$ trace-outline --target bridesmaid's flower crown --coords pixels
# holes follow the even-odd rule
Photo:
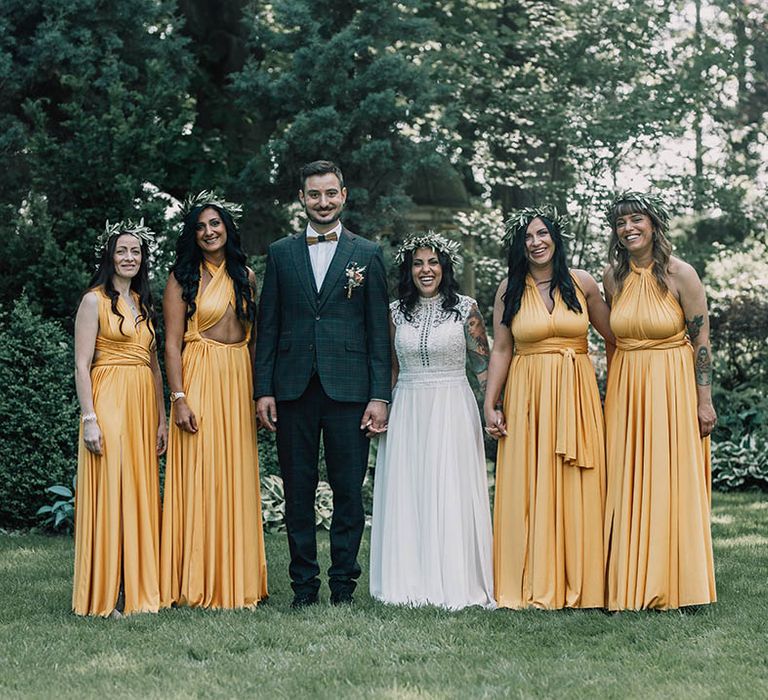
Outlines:
[[[632,202],[637,204],[641,210],[652,214],[661,222],[663,230],[667,230],[670,217],[669,213],[663,200],[659,195],[649,192],[644,193],[639,191],[625,190],[616,194],[609,205],[604,212],[605,217],[611,227],[614,227],[616,216],[616,209],[621,202]]]
[[[567,215],[559,213],[555,206],[545,206],[541,207],[528,207],[518,210],[513,211],[505,223],[505,230],[504,241],[507,245],[511,244],[512,240],[519,231],[524,235],[529,224],[536,218],[546,219],[553,224],[563,238],[568,239],[574,237],[567,230],[569,225]]]
[[[197,194],[188,196],[184,201],[182,205],[182,216],[185,218],[193,208],[213,205],[221,209],[226,210],[236,223],[241,217],[243,209],[241,205],[236,203],[227,201],[212,191],[208,190],[203,190]]]
[[[148,245],[154,241],[155,233],[148,228],[144,223],[143,216],[138,223],[130,219],[123,220],[112,224],[107,220],[105,224],[105,230],[99,238],[97,242],[98,249],[105,247],[111,238],[116,235],[129,234],[136,237]]]
[[[412,252],[420,248],[428,248],[441,253],[448,257],[455,268],[462,263],[462,259],[458,252],[460,247],[459,242],[451,240],[440,234],[431,230],[424,233],[414,234],[408,237],[397,250],[394,258],[395,264],[401,265],[405,259],[405,255],[408,251]]]

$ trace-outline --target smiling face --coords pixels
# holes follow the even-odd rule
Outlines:
[[[525,254],[530,266],[543,267],[551,264],[555,249],[555,244],[547,227],[542,219],[537,217],[530,222],[526,230],[525,237]]]
[[[412,277],[415,285],[420,296],[425,297],[433,297],[438,293],[439,287],[442,281],[442,269],[437,252],[430,248],[419,248],[413,252],[412,273]]]
[[[113,262],[116,275],[126,279],[131,279],[137,275],[139,271],[142,259],[141,242],[138,238],[130,234],[121,234],[117,238],[113,255]]]
[[[304,189],[299,191],[299,198],[314,229],[319,233],[324,233],[334,228],[343,210],[347,195],[347,189],[341,186],[339,179],[333,172],[319,175],[313,175],[306,178],[304,185]]]
[[[204,254],[213,255],[217,253],[223,253],[227,240],[227,229],[221,217],[216,209],[209,207],[202,210],[199,215],[196,225],[196,241],[198,246]]]
[[[617,215],[615,222],[615,232],[621,246],[625,248],[631,256],[640,256],[652,250],[654,227],[653,222],[648,214],[638,211]]]

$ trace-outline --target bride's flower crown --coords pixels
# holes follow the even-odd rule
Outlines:
[[[458,252],[460,248],[459,242],[451,240],[440,234],[431,230],[425,233],[414,234],[408,237],[397,250],[393,260],[399,265],[404,261],[406,252],[410,251],[412,252],[420,248],[428,248],[446,255],[451,261],[455,268],[462,263],[462,259]]]
[[[566,239],[574,237],[567,230],[569,225],[567,216],[558,212],[555,206],[544,206],[542,207],[528,207],[511,212],[505,223],[505,230],[504,241],[508,246],[518,231],[525,233],[527,226],[536,218],[543,218],[552,222],[559,231],[561,236]]]
[[[144,223],[143,216],[138,223],[130,219],[123,220],[112,224],[107,220],[105,224],[105,229],[97,241],[97,248],[100,249],[106,246],[109,241],[113,236],[125,234],[129,234],[135,236],[143,242],[149,244],[154,241],[155,233],[148,228]]]
[[[243,209],[241,205],[236,203],[227,201],[220,197],[210,190],[204,190],[194,195],[189,195],[184,201],[182,205],[182,214],[184,219],[194,207],[214,205],[220,209],[226,210],[236,223],[242,215]]]

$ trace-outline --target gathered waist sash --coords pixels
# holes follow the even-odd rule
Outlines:
[[[247,345],[249,341],[249,333],[246,333],[246,337],[242,340],[234,343],[226,343],[205,337],[200,334],[200,332],[193,330],[188,330],[185,334],[183,339],[185,344],[198,342],[202,342],[229,348],[239,348]]]
[[[107,366],[133,366],[140,365],[151,366],[151,357],[149,348],[143,345],[129,341],[116,341],[97,336],[95,345],[96,357],[92,364],[92,368]]]
[[[574,338],[556,337],[533,343],[516,343],[514,352],[518,355],[559,354],[563,355],[558,392],[558,401],[556,431],[556,454],[562,456],[565,465],[593,469],[596,465],[596,458],[590,454],[589,445],[585,443],[585,437],[590,433],[584,424],[585,418],[581,403],[577,394],[576,371],[576,357],[587,353],[587,338],[582,336]]]
[[[617,349],[624,351],[653,350],[665,350],[690,345],[684,329],[675,335],[667,338],[651,339],[617,338]]]
[[[540,341],[531,343],[515,342],[515,354],[520,355],[547,354],[555,354],[559,353],[565,356],[569,356],[577,354],[584,354],[588,353],[587,339],[584,335],[579,337],[553,337]]]

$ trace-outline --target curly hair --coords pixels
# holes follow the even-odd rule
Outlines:
[[[669,266],[669,262],[672,252],[672,244],[667,236],[668,226],[666,218],[659,215],[654,209],[638,199],[628,198],[615,201],[608,215],[611,227],[611,236],[608,248],[608,256],[616,287],[615,295],[618,296],[630,271],[630,254],[621,243],[617,233],[616,221],[619,217],[637,213],[645,214],[649,217],[653,226],[652,255],[653,262],[652,272],[661,291],[665,293],[668,289],[666,278]]]
[[[415,251],[408,250],[404,252],[403,259],[399,266],[398,293],[399,310],[409,322],[413,317],[413,312],[419,300],[420,295],[413,280],[413,257]],[[435,250],[437,257],[442,269],[442,277],[437,293],[442,295],[442,308],[447,311],[454,311],[458,320],[460,317],[460,311],[456,308],[459,302],[459,285],[456,279],[453,264],[448,254]]]
[[[242,248],[240,235],[234,220],[227,210],[213,204],[202,204],[193,207],[185,216],[182,233],[176,243],[176,258],[171,269],[182,290],[182,298],[187,305],[186,319],[190,319],[196,310],[196,299],[200,282],[200,268],[203,258],[202,252],[197,244],[196,229],[199,215],[204,209],[211,208],[217,211],[227,231],[227,241],[225,245],[225,262],[227,272],[233,282],[236,301],[235,309],[238,318],[243,321],[253,323],[256,316],[256,305],[252,295],[246,263],[246,256]]]
[[[529,271],[529,262],[526,254],[525,237],[530,221],[519,223],[510,239],[507,260],[508,264],[507,289],[503,296],[504,308],[502,323],[509,327],[515,315],[519,312],[524,291],[526,277]],[[570,273],[566,256],[565,244],[560,226],[547,217],[540,215],[534,218],[540,218],[549,232],[554,245],[552,278],[550,284],[549,295],[554,301],[554,291],[558,288],[566,307],[576,313],[582,313],[583,309],[578,299],[574,283]]]
[[[141,253],[141,262],[137,273],[131,280],[129,288],[139,296],[139,315],[135,322],[146,321],[151,334],[155,338],[154,330],[156,318],[149,280],[149,250],[147,242],[129,233],[119,233],[110,237],[102,248],[96,270],[93,275],[84,294],[102,286],[110,301],[111,311],[120,318],[119,327],[120,333],[127,336],[123,329],[125,318],[117,306],[120,294],[114,287],[113,277],[116,273],[114,262],[114,257],[118,239],[125,235],[131,235],[140,243]]]

